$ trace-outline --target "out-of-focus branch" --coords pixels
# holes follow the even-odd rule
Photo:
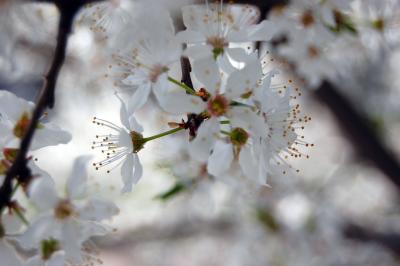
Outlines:
[[[380,140],[374,131],[369,125],[366,119],[360,114],[356,110],[348,100],[330,83],[325,81],[314,93],[315,97],[329,108],[335,116],[338,123],[351,141],[359,155],[364,158],[374,163],[375,166],[380,169],[391,182],[400,190],[400,165],[392,152],[387,149]]]
[[[385,247],[393,252],[397,255],[400,255],[400,235],[396,233],[382,233],[372,230],[350,223],[343,230],[344,234],[347,238],[362,242],[369,242],[378,244]]]
[[[162,241],[170,241],[198,236],[199,235],[210,235],[215,237],[232,234],[233,230],[238,225],[228,219],[221,218],[221,219],[211,221],[205,220],[181,221],[177,223],[166,226],[156,226],[152,225],[139,227],[129,232],[124,232],[121,237],[109,238],[96,238],[95,241],[97,247],[108,250],[120,249],[126,247],[130,248],[133,246],[155,241],[155,242]]]
[[[34,109],[28,126],[21,141],[18,153],[10,168],[7,171],[3,184],[0,189],[0,213],[8,204],[9,206],[12,196],[12,182],[14,178],[17,178],[19,183],[27,183],[31,177],[30,170],[27,165],[28,163],[27,154],[39,120],[47,108],[53,108],[55,101],[55,96],[54,98],[56,83],[60,70],[64,62],[66,53],[68,38],[71,31],[74,18],[79,9],[85,5],[94,1],[86,0],[79,0],[69,1],[55,0],[53,1],[35,1],[38,2],[46,2],[55,4],[58,8],[60,13],[60,18],[58,28],[57,44],[54,55],[52,64],[44,79],[44,84],[37,102]]]

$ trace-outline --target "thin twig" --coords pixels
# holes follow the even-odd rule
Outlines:
[[[51,67],[44,79],[44,84],[37,103],[34,109],[28,126],[21,141],[18,153],[13,163],[7,172],[2,186],[0,188],[0,214],[4,208],[10,204],[12,195],[12,187],[13,179],[17,178],[19,183],[28,183],[31,177],[31,172],[27,165],[28,163],[27,154],[36,130],[39,119],[43,116],[45,109],[54,107],[55,97],[54,98],[56,83],[60,70],[64,62],[68,41],[68,37],[72,29],[73,19],[80,8],[89,3],[95,1],[91,0],[78,0],[72,1],[54,0],[52,1],[49,0],[45,1],[35,1],[38,2],[46,2],[55,4],[58,8],[60,13],[60,18],[58,28],[57,44],[54,55]]]
[[[194,89],[190,74],[191,72],[191,67],[190,62],[188,58],[184,56],[182,56],[180,60],[181,66],[182,75],[181,82],[193,89]]]
[[[343,95],[329,82],[324,82],[319,89],[314,91],[316,98],[331,110],[339,124],[350,140],[352,144],[360,156],[374,163],[374,165],[384,173],[388,180],[390,180],[400,191],[400,165],[393,153],[383,145],[376,133],[369,125],[366,118],[361,115]]]
[[[400,255],[400,235],[396,233],[392,232],[388,233],[389,232],[379,232],[350,223],[345,226],[343,230],[345,237],[357,241],[364,243],[366,242],[375,243],[385,247],[390,250],[397,255]]]

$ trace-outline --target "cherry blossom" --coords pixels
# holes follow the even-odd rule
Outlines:
[[[121,165],[121,174],[124,185],[121,192],[131,192],[133,184],[137,183],[143,174],[143,170],[137,153],[142,149],[145,142],[142,134],[143,130],[142,126],[138,123],[133,115],[129,116],[126,104],[117,96],[121,102],[120,112],[120,116],[122,127],[119,126],[111,122],[98,118],[94,118],[93,123],[106,128],[112,131],[112,134],[108,133],[104,135],[97,135],[92,147],[93,148],[102,148],[102,153],[106,154],[106,158],[93,164],[97,169],[114,165],[106,171],[109,173],[116,167]]]
[[[12,93],[5,91],[0,91],[0,129],[1,137],[8,147],[16,147],[19,143],[19,141],[23,135],[30,121],[30,115],[33,109],[34,104],[33,103],[17,97]],[[58,126],[50,122],[40,122],[37,126],[38,128],[35,137],[31,146],[31,150],[39,149],[43,147],[68,143],[71,139],[71,134],[63,130]]]
[[[83,261],[84,257],[81,253],[81,249],[84,242],[92,236],[99,235],[106,235],[110,230],[100,222],[106,219],[109,219],[118,213],[118,209],[115,204],[98,198],[87,195],[87,183],[86,166],[91,157],[86,156],[81,156],[76,159],[69,177],[66,184],[66,195],[60,197],[56,191],[54,182],[50,177],[43,176],[33,181],[29,189],[29,197],[39,209],[41,213],[18,239],[18,240],[24,248],[34,248],[40,245],[51,245],[47,247],[54,252],[60,249],[64,250],[66,259],[78,264]],[[52,254],[46,254],[46,258],[50,259]]]

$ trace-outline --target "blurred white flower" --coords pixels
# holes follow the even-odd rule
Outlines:
[[[23,136],[30,122],[30,116],[34,106],[34,104],[21,98],[19,98],[13,94],[7,91],[0,91],[0,138],[6,143],[7,147],[18,147],[20,140]],[[43,123],[39,122],[30,149],[35,150],[44,147],[68,143],[71,139],[71,134],[63,130],[53,123]]]
[[[173,33],[160,28],[155,28],[150,32],[145,32],[140,35],[135,37],[134,41],[127,46],[124,50],[113,55],[114,65],[109,65],[112,69],[115,81],[115,85],[134,91],[128,103],[128,113],[131,114],[136,110],[142,107],[147,101],[151,91],[155,92],[156,96],[166,92],[169,83],[168,79],[171,67],[174,63],[179,62],[182,50],[181,44],[177,42]],[[172,23],[170,20],[165,23]]]
[[[110,230],[100,222],[116,215],[119,211],[114,203],[95,198],[87,195],[87,181],[86,166],[91,157],[88,156],[80,156],[75,161],[70,175],[66,184],[66,197],[60,197],[56,191],[54,182],[51,178],[43,176],[35,180],[30,184],[28,193],[31,200],[41,211],[41,215],[33,221],[24,233],[17,238],[22,247],[29,249],[37,247],[49,240],[54,252],[60,249],[64,250],[67,259],[75,263],[81,263],[83,259],[81,252],[82,244],[92,236],[98,236],[107,234]],[[52,254],[47,254],[49,259]]]
[[[259,18],[259,11],[255,8],[245,5],[227,5],[219,4],[209,4],[207,0],[205,5],[198,5],[186,6],[182,8],[183,17],[183,21],[187,29],[177,34],[177,37],[183,42],[188,44],[186,54],[195,59],[206,57],[211,55],[216,59],[220,57],[222,62],[227,61],[226,56],[238,61],[246,55],[245,50],[241,48],[230,48],[228,43],[244,43],[254,41],[269,40],[272,36],[272,27],[267,20],[253,26]]]

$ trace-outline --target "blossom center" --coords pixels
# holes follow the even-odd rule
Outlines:
[[[314,58],[318,57],[320,52],[319,53],[319,49],[315,46],[311,45],[307,48],[307,54],[309,58]]]
[[[224,48],[228,46],[228,45],[224,38],[223,37],[213,36],[208,38],[207,39],[207,44],[211,45],[213,48],[213,54],[215,59],[221,54],[224,52]]]
[[[26,131],[29,125],[30,120],[29,115],[27,112],[24,112],[16,123],[15,127],[14,125],[13,133],[16,137],[21,138],[22,138]]]
[[[372,22],[372,26],[377,30],[382,32],[383,31],[385,27],[385,23],[384,19],[380,18],[376,19],[376,20]]]
[[[313,13],[311,10],[306,10],[302,15],[300,19],[302,24],[304,27],[308,27],[314,24],[315,21]]]
[[[227,99],[221,95],[218,95],[208,101],[208,111],[214,116],[220,116],[226,113],[229,107],[229,103]]]
[[[59,250],[59,248],[57,240],[53,239],[49,239],[47,240],[42,240],[41,243],[41,249],[42,259],[46,261],[47,260],[52,256],[52,254]]]
[[[149,78],[151,82],[155,83],[158,79],[159,76],[164,73],[168,71],[169,69],[169,68],[160,64],[156,64],[158,65],[155,65],[150,69]]]
[[[133,148],[133,153],[137,153],[138,152],[143,148],[146,141],[145,140],[143,137],[143,135],[135,131],[130,132],[130,134],[131,139]]]
[[[65,219],[73,215],[74,211],[74,208],[70,201],[66,199],[65,200],[61,200],[57,205],[54,210],[54,213],[55,217],[61,220]]]
[[[110,3],[113,8],[118,8],[121,4],[121,0],[111,0]]]
[[[230,135],[230,139],[233,145],[241,147],[241,146],[245,145],[249,137],[248,133],[243,129],[241,128],[235,128],[231,131]]]

